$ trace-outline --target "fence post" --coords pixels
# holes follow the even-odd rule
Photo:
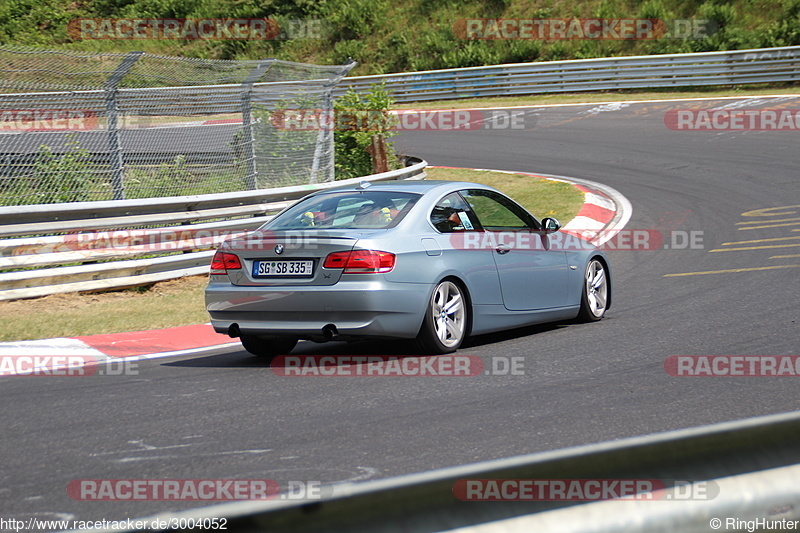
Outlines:
[[[356,65],[356,61],[349,57],[347,64],[343,65],[341,71],[326,84],[323,99],[323,113],[329,113],[330,119],[329,123],[332,127],[328,128],[323,126],[321,120],[317,138],[310,176],[310,183],[317,183],[321,165],[321,161],[325,151],[330,152],[331,163],[326,167],[330,169],[335,169],[334,133],[338,123],[333,104],[333,89],[350,70]],[[326,173],[322,180],[324,182],[335,180],[335,170],[331,170],[330,174]]]
[[[324,127],[324,120],[320,120],[320,124],[317,136],[315,149],[311,168],[310,183],[319,183],[318,176],[321,164],[321,160],[326,150],[333,155],[333,133],[337,124],[335,113],[332,104],[332,86],[325,91],[322,109],[323,117],[328,113],[330,127]],[[329,181],[325,175],[321,181]]]
[[[124,186],[124,161],[118,131],[118,118],[117,91],[119,83],[144,53],[140,51],[134,51],[127,54],[106,81],[103,88],[105,92],[105,102],[107,122],[107,130],[110,167],[112,172],[111,183],[114,200],[125,199]]]
[[[248,189],[253,190],[258,188],[256,156],[255,149],[255,140],[252,125],[251,100],[253,87],[254,83],[263,75],[273,62],[273,60],[267,60],[262,62],[254,69],[251,72],[242,84],[241,108],[244,138],[247,145],[246,156],[246,173],[245,182]]]

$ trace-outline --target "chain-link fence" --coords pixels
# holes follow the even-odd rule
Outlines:
[[[285,120],[273,120],[286,109],[330,111],[332,87],[355,65],[320,66],[269,59],[258,61],[223,61],[154,56],[139,52],[112,54],[46,51],[15,47],[0,47],[0,205],[14,205],[153,197],[213,193],[331,181],[334,169],[332,128],[286,126]]]

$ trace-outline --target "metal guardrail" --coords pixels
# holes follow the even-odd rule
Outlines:
[[[220,194],[146,199],[0,207],[0,270],[8,270],[0,273],[0,300],[28,298],[60,293],[131,287],[186,276],[207,273],[214,250],[227,238],[253,230],[269,220],[269,216],[306,195],[316,191],[360,182],[399,179],[424,179],[427,162],[412,158],[410,166],[389,172],[352,179],[308,185]]]
[[[800,413],[796,412],[742,420],[463,466],[381,480],[321,487],[321,498],[290,501],[279,497],[273,500],[230,503],[182,512],[157,515],[165,523],[225,517],[228,531],[236,533],[265,532],[419,532],[499,533],[504,532],[634,532],[639,533],[708,532],[711,518],[748,520],[799,520],[800,485],[796,481],[800,471]],[[588,504],[580,500],[564,501],[462,501],[455,496],[454,487],[461,480],[682,480],[688,483],[654,494],[652,499],[596,501]],[[741,525],[720,530],[747,529]],[[173,527],[146,531],[177,530]]]
[[[334,90],[333,95],[342,95],[350,88],[361,91],[384,81],[387,88],[398,103],[476,97],[505,96],[561,92],[576,92],[630,89],[789,82],[800,80],[800,46],[789,47],[683,54],[622,57],[497,65],[490,66],[344,78]]]

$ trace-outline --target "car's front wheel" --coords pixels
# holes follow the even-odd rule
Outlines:
[[[433,292],[426,311],[422,326],[416,340],[417,347],[425,353],[438,354],[450,353],[456,351],[466,337],[468,320],[469,307],[465,291],[456,283],[450,280],[443,280],[436,285]]]
[[[288,354],[294,348],[299,339],[292,337],[258,336],[256,335],[241,335],[240,340],[244,348],[250,353],[259,357],[272,358],[281,355]]]
[[[578,319],[585,321],[597,321],[603,318],[607,309],[609,290],[609,281],[605,266],[599,259],[593,259],[589,261],[586,269],[582,292],[581,304]]]

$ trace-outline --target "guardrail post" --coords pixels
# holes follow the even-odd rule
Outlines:
[[[112,172],[111,183],[114,201],[125,199],[124,186],[124,162],[118,130],[118,117],[117,92],[119,83],[145,52],[139,51],[134,51],[127,54],[106,81],[104,85],[108,143],[110,167]]]
[[[252,125],[251,98],[254,84],[266,71],[272,65],[272,60],[267,60],[262,62],[249,74],[247,78],[242,84],[241,108],[244,138],[247,145],[246,154],[246,172],[245,181],[247,189],[254,190],[258,188],[256,156],[255,147],[255,140]]]

